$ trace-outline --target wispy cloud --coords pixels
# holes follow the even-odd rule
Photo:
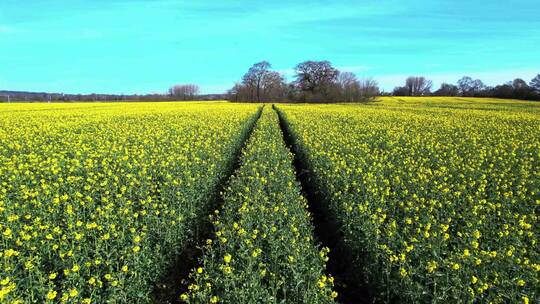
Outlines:
[[[277,72],[284,76],[289,77],[290,77],[294,76],[296,72],[295,73],[295,69],[291,68],[287,69],[285,69],[277,70]]]
[[[232,88],[234,84],[232,83],[228,84],[214,85],[201,85],[200,89],[202,94],[215,94],[226,93],[228,90]]]
[[[348,72],[355,73],[364,72],[370,69],[369,68],[369,67],[362,65],[355,65],[353,66],[338,66],[337,69],[342,72]]]
[[[1,25],[0,26],[0,34],[4,34],[11,33],[15,32],[15,29],[12,27]]]

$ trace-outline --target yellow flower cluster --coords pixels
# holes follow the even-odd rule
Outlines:
[[[538,291],[540,263],[538,209],[540,205],[540,103],[495,100],[426,98],[387,98],[381,102],[365,105],[285,105],[279,106],[306,163],[313,174],[316,185],[324,194],[334,216],[339,219],[347,244],[356,255],[369,258],[371,279],[383,286],[392,286],[380,293],[395,291],[406,302],[447,302],[518,303],[525,299],[538,303],[540,295]]]
[[[94,103],[90,104],[0,104],[0,255],[0,303],[15,303],[19,301],[30,303],[65,302],[73,303],[146,302],[154,280],[166,269],[166,265],[187,242],[195,219],[202,217],[221,179],[232,163],[255,119],[258,105],[204,104],[194,103]]]
[[[332,291],[334,281],[332,277],[323,275],[329,249],[325,248],[319,251],[313,239],[312,227],[306,201],[301,194],[292,164],[292,155],[284,143],[277,115],[272,109],[266,107],[242,155],[241,166],[231,180],[224,194],[223,211],[214,213],[211,217],[215,230],[215,242],[208,241],[202,260],[203,267],[195,268],[190,275],[193,282],[188,292],[180,296],[181,301],[192,303],[332,303],[338,292]]]

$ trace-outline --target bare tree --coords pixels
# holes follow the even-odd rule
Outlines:
[[[359,81],[360,95],[360,100],[358,101],[368,101],[374,99],[378,94],[379,96],[379,88],[377,82],[371,78],[364,78]]]
[[[516,78],[512,83],[513,88],[516,90],[525,89],[530,87],[527,84],[524,80],[520,78]]]
[[[344,102],[363,102],[368,101],[372,99],[379,94],[379,90],[378,85],[373,79],[369,78],[364,78],[359,80],[355,74],[350,72],[340,72],[338,79],[338,83],[340,91],[339,94],[339,101]]]
[[[476,95],[480,93],[484,90],[485,90],[486,86],[481,80],[477,79],[473,81],[472,86],[472,91],[473,95]]]
[[[180,85],[176,85],[172,86],[169,90],[169,95],[180,100],[193,100],[199,93],[199,86],[194,84],[184,84]]]
[[[277,72],[270,70],[271,64],[265,61],[253,65],[243,77],[241,83],[238,83],[228,92],[230,100],[246,102],[256,102],[281,101],[287,98],[288,91],[289,89],[282,75]]]
[[[315,101],[334,102],[338,101],[349,102],[368,101],[380,93],[377,83],[371,79],[358,80],[355,74],[347,72],[341,73],[327,61],[307,61],[296,65],[296,81],[288,84],[283,76],[277,72],[270,70],[271,66],[268,62],[264,61],[253,65],[243,77],[241,83],[237,83],[232,89],[228,91],[229,100],[243,102],[265,102],[269,101],[278,102],[287,100],[292,101]]]
[[[306,61],[299,64],[295,67],[296,75],[296,84],[301,91],[310,93],[311,97],[317,100],[321,101],[321,100],[329,97],[329,93],[337,84],[337,78],[339,74],[339,71],[333,67],[329,61]]]
[[[340,85],[345,86],[347,86],[352,85],[352,84],[357,82],[358,80],[357,76],[354,73],[350,72],[340,72],[337,78],[338,81]]]
[[[392,95],[395,96],[407,96],[409,95],[409,91],[407,87],[403,87],[399,86],[393,89]]]
[[[246,87],[250,89],[252,96],[251,96],[255,101],[260,102],[264,99],[264,96],[268,87],[268,82],[269,78],[276,78],[275,72],[270,72],[271,65],[268,61],[263,61],[253,65],[243,77],[243,83]]]
[[[236,83],[233,88],[228,91],[229,100],[237,102],[246,101],[250,100],[249,99],[249,92],[247,88],[247,87],[240,83]]]
[[[442,83],[440,88],[436,91],[433,94],[436,96],[457,96],[459,93],[459,88],[456,86],[451,84],[443,83]]]
[[[540,93],[540,74],[537,75],[537,76],[530,81],[529,86],[538,93]]]
[[[471,77],[465,76],[458,80],[458,85],[459,91],[462,96],[466,96],[472,89],[474,80]]]
[[[527,99],[532,92],[533,91],[523,79],[517,78],[512,82],[512,86],[514,91],[514,98],[523,99]]]
[[[406,82],[405,86],[408,90],[408,95],[411,96],[420,96],[429,95],[432,85],[432,81],[426,79],[425,77],[411,76],[406,79]]]
[[[511,82],[502,85],[498,85],[491,89],[491,96],[501,98],[513,98],[514,92],[514,90]]]
[[[474,80],[471,77],[465,76],[458,80],[458,84],[459,92],[462,96],[475,96],[479,94],[484,90],[486,89],[486,87],[482,81],[478,79]]]
[[[346,102],[353,102],[359,100],[361,95],[360,90],[360,84],[355,74],[350,72],[341,72],[338,77],[338,81],[341,91],[341,101]]]
[[[263,88],[262,92],[264,101],[282,101],[287,98],[288,88],[287,84],[284,78],[281,74],[277,72],[271,71],[266,76],[264,80],[262,88]]]

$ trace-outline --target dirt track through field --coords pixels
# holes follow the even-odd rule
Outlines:
[[[208,218],[208,215],[215,210],[220,210],[223,203],[221,195],[222,191],[226,188],[231,177],[240,166],[241,162],[241,153],[248,141],[262,113],[264,106],[259,108],[255,118],[250,124],[240,146],[235,155],[235,159],[220,182],[218,188],[215,192],[213,200],[205,215],[199,219],[199,222],[194,224],[194,235],[191,242],[185,246],[178,257],[172,263],[165,276],[156,285],[152,294],[152,302],[158,304],[165,304],[180,303],[180,295],[188,291],[189,277],[190,271],[200,265],[203,254],[201,249],[207,239],[212,239],[214,236],[212,228],[213,227]]]
[[[302,160],[287,125],[280,111],[274,108],[278,115],[285,143],[294,155],[293,165],[298,179],[302,187],[302,192],[308,202],[309,210],[313,217],[313,222],[315,238],[322,246],[330,248],[329,259],[327,266],[327,274],[333,276],[335,280],[335,289],[338,293],[337,301],[344,304],[353,303],[363,304],[372,302],[368,286],[360,282],[359,278],[363,276],[357,274],[351,254],[344,244],[342,234],[339,229],[339,224],[329,213],[326,207],[325,201],[321,194],[313,185],[311,173]],[[213,238],[212,225],[206,216],[195,225],[193,241],[185,247],[177,258],[172,264],[167,274],[155,287],[152,298],[154,303],[179,303],[179,295],[188,291],[190,271],[200,265],[203,253],[201,249],[207,239]],[[262,112],[261,108],[243,140],[242,148],[237,151],[235,162],[220,185],[213,203],[207,215],[214,210],[219,210],[223,203],[220,193],[226,186],[230,178],[239,167],[240,163],[241,152],[248,141]]]
[[[294,155],[294,165],[297,177],[301,184],[303,194],[308,202],[309,210],[313,217],[314,232],[316,241],[320,242],[321,246],[330,248],[329,259],[327,266],[327,274],[333,276],[335,280],[335,289],[338,293],[337,302],[345,304],[353,303],[356,304],[373,303],[369,286],[362,282],[363,275],[359,274],[352,257],[351,253],[344,244],[343,236],[340,231],[338,222],[329,213],[325,199],[322,195],[319,190],[315,188],[311,172],[301,157],[288,126],[281,112],[273,106],[279,117],[280,125],[284,138],[286,144]]]

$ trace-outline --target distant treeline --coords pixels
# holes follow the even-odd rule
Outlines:
[[[253,65],[236,85],[228,92],[229,100],[240,102],[329,102],[365,102],[373,100],[377,95],[410,96],[447,96],[486,97],[529,100],[540,100],[540,73],[528,83],[522,79],[516,79],[510,82],[492,87],[486,85],[480,80],[465,76],[455,84],[443,83],[439,89],[432,91],[432,81],[420,76],[413,76],[406,78],[404,86],[397,87],[390,93],[380,92],[376,81],[370,78],[358,79],[356,75],[350,72],[342,72],[332,66],[329,61],[308,61],[298,64],[294,69],[295,74],[293,82],[287,82],[282,74],[271,70],[271,64],[265,61]]]
[[[287,82],[283,75],[278,72],[271,70],[271,64],[266,61],[262,61],[253,65],[236,85],[228,92],[229,100],[239,102],[355,102],[366,102],[374,99],[380,93],[377,83],[371,79],[358,79],[354,73],[338,71],[329,61],[306,61],[299,64],[295,67],[295,79],[291,82]]]
[[[476,97],[487,97],[509,99],[536,100],[540,100],[540,73],[528,83],[524,80],[519,78],[501,85],[497,85],[493,87],[487,86],[480,80],[465,76],[459,80],[456,84],[443,83],[438,90],[431,92],[432,82],[424,77],[416,76],[412,76],[406,79],[404,86],[395,88],[392,93],[386,95],[401,96],[453,96]]]
[[[210,100],[225,100],[228,96],[225,94],[206,94],[202,95],[198,94],[188,94],[181,90],[173,90],[180,86],[173,86],[170,90],[169,94],[156,94],[134,95],[97,94],[73,94],[51,93],[42,93],[19,91],[0,91],[0,102],[49,102],[85,102],[108,101],[167,101],[190,100],[199,100],[203,101]]]
[[[299,64],[294,68],[294,81],[288,82],[281,73],[271,70],[271,64],[266,61],[262,61],[253,65],[237,84],[225,94],[199,94],[199,86],[195,84],[180,84],[170,87],[167,93],[163,94],[158,93],[142,95],[88,94],[41,93],[14,91],[0,91],[0,102],[18,101],[35,102],[53,101],[58,102],[123,101],[149,101],[228,100],[238,102],[322,102],[326,103],[339,102],[368,102],[374,100],[376,96],[453,96],[502,98],[507,99],[540,100],[540,73],[528,83],[521,78],[493,87],[487,86],[480,80],[465,76],[455,84],[443,83],[438,90],[432,91],[432,82],[423,76],[411,76],[406,79],[404,86],[398,86],[391,92],[381,92],[376,81],[370,78],[359,79],[354,73],[340,71],[328,61],[306,61]]]

